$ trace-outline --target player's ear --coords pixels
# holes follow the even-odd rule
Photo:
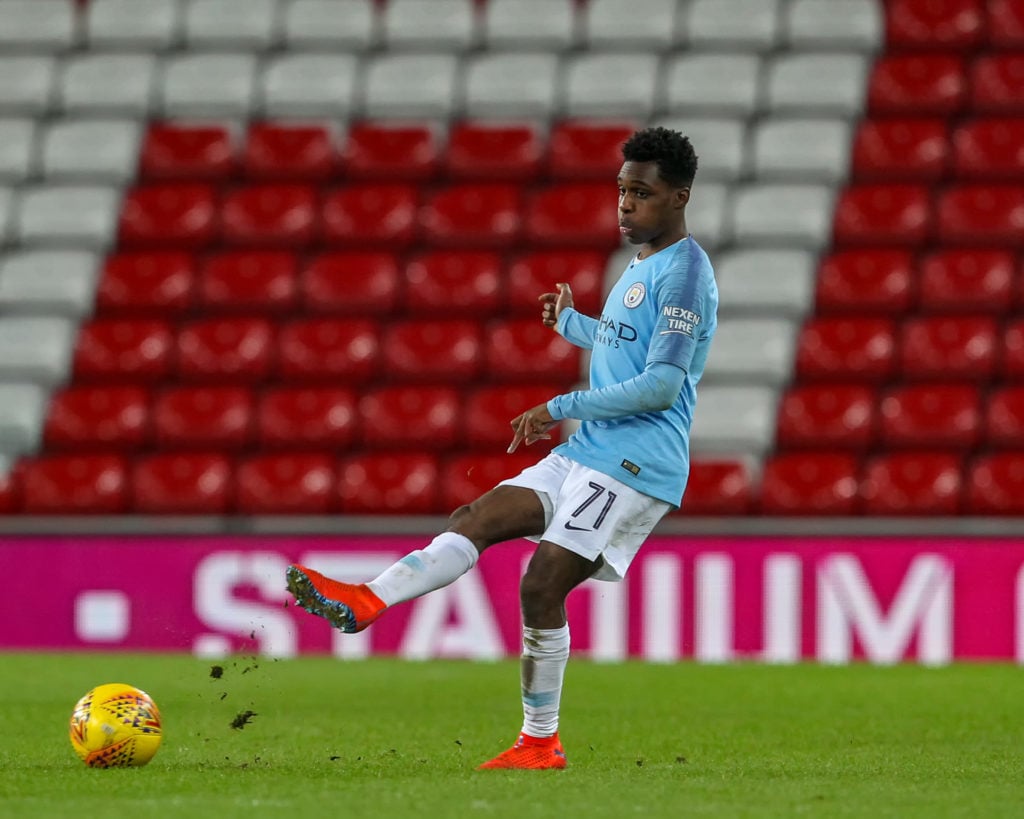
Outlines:
[[[690,187],[675,188],[673,195],[673,203],[675,207],[682,208],[686,206],[690,197]]]

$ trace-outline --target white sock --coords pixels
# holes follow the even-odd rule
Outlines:
[[[424,549],[411,552],[367,584],[371,591],[383,602],[389,606],[418,597],[449,584],[470,570],[477,561],[479,554],[472,542],[464,536],[453,532],[446,532],[437,536]]]
[[[523,627],[523,652],[521,660],[521,684],[524,718],[522,732],[532,737],[540,738],[553,736],[558,730],[560,699],[564,674],[570,651],[570,632],[567,624],[559,629],[538,629]]]

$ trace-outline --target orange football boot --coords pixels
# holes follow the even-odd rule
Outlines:
[[[296,564],[288,567],[286,571],[287,586],[297,603],[308,612],[324,618],[333,626],[347,633],[355,633],[363,630],[376,620],[386,609],[386,605],[364,584],[349,584],[333,580],[313,570]]]
[[[513,746],[493,759],[478,766],[477,770],[502,769],[565,769],[567,762],[566,755],[556,732],[552,737],[537,738],[521,733]]]

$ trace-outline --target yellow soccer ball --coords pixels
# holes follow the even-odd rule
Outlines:
[[[72,746],[79,757],[89,766],[98,768],[140,766],[146,765],[156,753],[162,741],[161,715],[152,698],[145,692],[128,684],[112,683],[98,686],[88,692],[77,702],[70,720],[69,733]]]

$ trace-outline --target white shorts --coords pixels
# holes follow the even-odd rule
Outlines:
[[[642,493],[603,473],[582,465],[559,454],[551,453],[539,462],[500,484],[529,488],[537,493],[545,509],[545,532],[529,540],[552,542],[589,560],[600,560],[601,564],[593,578],[601,580],[617,581],[622,579],[640,547],[658,522],[671,508],[670,504]]]

